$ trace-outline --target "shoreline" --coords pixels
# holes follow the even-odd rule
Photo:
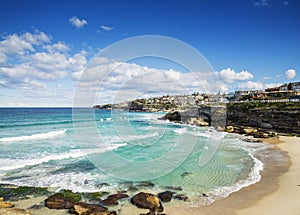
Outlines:
[[[262,140],[275,146],[269,153],[283,152],[290,158],[284,163],[277,162],[274,160],[264,160],[265,165],[264,169],[261,173],[262,177],[260,182],[251,185],[231,194],[227,197],[216,201],[210,205],[198,207],[192,207],[190,203],[178,202],[173,200],[171,203],[164,204],[165,208],[164,213],[174,215],[180,214],[211,215],[227,214],[246,215],[254,214],[263,211],[265,215],[283,214],[296,215],[300,209],[297,199],[300,193],[300,180],[297,185],[297,180],[300,176],[300,137],[289,137],[281,136],[278,138],[272,138],[264,139]],[[45,196],[35,198],[31,198],[28,200],[15,201],[15,208],[26,209],[33,205],[41,205],[40,203],[48,197]],[[127,201],[120,205],[122,209],[120,214],[126,215],[133,214],[139,214],[146,211],[139,209],[132,205]],[[42,214],[70,214],[65,210],[51,210],[44,207],[36,209],[31,209],[30,212],[37,215]],[[256,156],[261,159],[258,153]]]
[[[273,138],[263,139],[263,141],[274,145],[279,150],[285,152],[289,159],[285,166],[271,166],[275,163],[266,163],[264,170],[262,172],[262,177],[261,181],[257,183],[244,188],[232,194],[226,198],[217,201],[210,205],[196,208],[194,208],[187,206],[183,208],[179,207],[166,208],[166,213],[173,215],[218,215],[222,214],[243,215],[261,214],[268,215],[272,215],[276,214],[280,215],[284,214],[295,215],[299,215],[300,207],[298,199],[300,192],[300,180],[297,185],[297,181],[300,177],[300,137],[289,137],[281,136],[278,138]]]

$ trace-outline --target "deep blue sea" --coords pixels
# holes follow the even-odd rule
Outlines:
[[[167,121],[159,120],[165,113],[131,113],[127,112],[89,109],[55,108],[0,108],[0,183],[31,186],[52,187],[59,189],[70,189],[74,191],[91,192],[102,190],[108,191],[125,189],[142,181],[151,181],[156,185],[152,188],[154,192],[166,190],[166,186],[182,187],[182,193],[189,195],[192,199],[196,199],[204,193],[210,197],[198,201],[211,202],[218,198],[227,197],[230,193],[261,180],[260,172],[263,168],[263,163],[254,155],[269,146],[263,143],[250,143],[244,142],[236,135],[216,131],[212,128],[203,128],[192,126],[172,123]]]

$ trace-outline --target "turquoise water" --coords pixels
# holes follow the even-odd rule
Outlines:
[[[44,186],[88,192],[103,190],[127,189],[130,181],[135,184],[141,181],[151,180],[155,185],[153,192],[164,190],[166,186],[182,187],[182,192],[195,199],[205,193],[210,197],[205,200],[209,202],[219,198],[225,197],[231,193],[260,180],[260,172],[263,168],[262,162],[255,158],[255,153],[265,148],[266,144],[242,142],[237,136],[215,131],[211,128],[205,128],[171,123],[157,119],[165,113],[133,113],[88,109],[76,109],[75,113],[69,108],[0,108],[0,183],[6,183],[31,186]],[[199,163],[201,156],[212,154],[203,165]]]

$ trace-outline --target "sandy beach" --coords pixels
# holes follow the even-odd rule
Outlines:
[[[287,214],[292,215],[300,215],[300,206],[299,202],[300,188],[300,137],[285,137],[281,136],[280,138],[263,140],[275,145],[281,150],[287,153],[290,159],[290,161],[283,165],[277,164],[273,161],[265,163],[265,168],[262,174],[262,178],[260,182],[245,188],[235,193],[233,193],[227,198],[217,201],[210,205],[198,208],[196,207],[193,208],[189,206],[183,207],[172,207],[166,208],[166,214],[179,215],[190,214],[205,215],[212,214],[216,215],[225,214],[248,215],[252,214],[277,215],[283,215]]]
[[[266,196],[249,207],[237,211],[237,214],[241,215],[245,215],[256,214],[262,210],[264,215],[281,215],[285,214],[294,215],[300,215],[300,206],[299,202],[300,190],[300,138],[294,137],[279,137],[284,142],[277,144],[277,147],[284,151],[287,151],[292,163],[287,173],[283,174],[279,179],[279,188],[275,192],[271,194]]]

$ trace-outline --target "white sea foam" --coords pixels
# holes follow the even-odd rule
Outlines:
[[[30,140],[43,139],[47,139],[56,137],[62,135],[66,133],[67,129],[63,129],[65,130],[60,130],[52,131],[44,133],[40,133],[27,136],[8,137],[2,138],[0,140],[0,142],[7,142],[24,141]]]
[[[187,128],[180,128],[178,129],[174,129],[174,132],[178,134],[182,134],[187,133]]]
[[[251,154],[249,154],[253,160],[254,161],[254,165],[251,170],[251,171],[246,179],[238,181],[238,182],[231,186],[226,186],[215,189],[211,194],[209,199],[208,197],[206,204],[208,204],[214,202],[214,201],[219,199],[228,197],[231,193],[236,192],[240,190],[245,187],[249,186],[258,182],[261,180],[261,176],[260,171],[264,170],[263,169],[264,164],[259,160],[256,158]]]
[[[122,136],[123,139],[129,141],[137,140],[142,139],[154,137],[159,136],[159,133],[158,132],[154,132],[154,133],[145,134],[141,135],[134,135]]]
[[[230,194],[238,191],[245,187],[249,186],[258,182],[261,180],[261,176],[260,172],[263,170],[264,166],[263,162],[256,158],[253,154],[258,151],[266,149],[268,144],[262,143],[258,143],[250,144],[237,139],[235,139],[235,141],[230,142],[230,148],[235,148],[242,149],[248,152],[248,154],[252,159],[254,164],[249,173],[247,178],[238,181],[234,184],[231,186],[226,186],[218,188],[209,193],[209,197],[208,197],[204,199],[206,200],[201,203],[197,203],[197,205],[205,205],[210,204],[219,199],[225,198],[229,196]]]
[[[22,168],[26,166],[30,166],[39,164],[53,160],[59,160],[72,158],[76,158],[83,157],[87,155],[106,152],[107,151],[113,150],[126,145],[126,143],[122,144],[116,144],[104,147],[99,148],[85,149],[81,150],[81,149],[72,150],[68,152],[57,154],[44,155],[42,158],[40,154],[34,157],[36,158],[16,159],[2,159],[1,162],[0,170],[4,171]]]

